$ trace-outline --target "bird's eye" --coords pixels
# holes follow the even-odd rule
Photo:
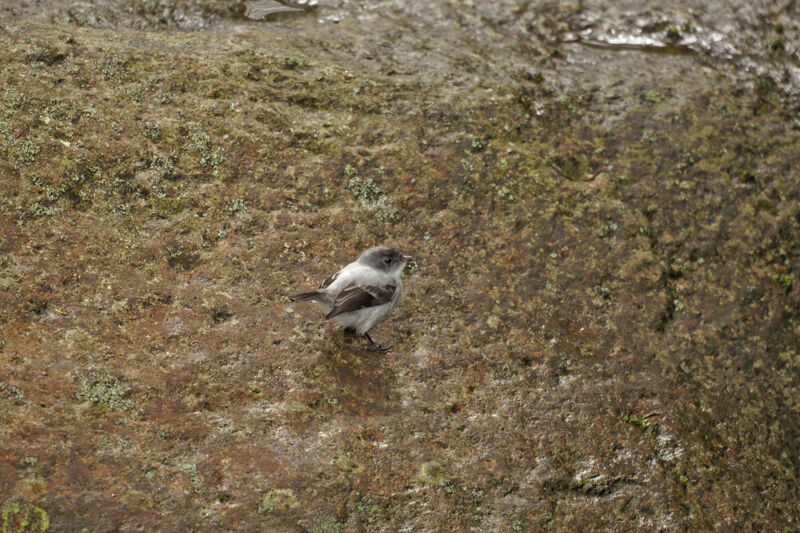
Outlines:
[[[384,257],[384,262],[387,264],[391,264],[392,260],[390,257],[386,257],[385,259]]]

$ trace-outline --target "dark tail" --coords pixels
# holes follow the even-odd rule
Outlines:
[[[296,295],[290,296],[290,301],[305,301],[312,302],[317,300],[321,295],[316,291],[311,292],[301,293]]]

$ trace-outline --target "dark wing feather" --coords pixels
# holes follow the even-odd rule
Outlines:
[[[383,287],[369,287],[351,286],[341,291],[335,300],[333,305],[333,309],[327,314],[326,319],[332,318],[340,314],[366,308],[385,304],[390,301],[396,290],[396,285],[389,284]]]
[[[338,277],[339,276],[339,272],[336,273],[328,277],[327,279],[322,282],[318,288],[318,290],[324,289],[331,285]]]

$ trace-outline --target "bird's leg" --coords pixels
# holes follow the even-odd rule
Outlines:
[[[385,347],[381,345],[375,343],[371,337],[369,336],[368,332],[365,332],[364,336],[365,336],[373,348],[374,349],[379,351],[384,352],[388,351],[390,347],[389,346]]]
[[[349,327],[347,327],[343,330],[346,335],[356,335],[356,331],[355,328]]]

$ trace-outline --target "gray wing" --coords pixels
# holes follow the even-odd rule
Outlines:
[[[392,284],[388,284],[382,287],[358,286],[353,285],[341,291],[334,301],[332,310],[327,314],[326,319],[332,318],[340,314],[357,310],[385,304],[390,302],[396,290],[396,286]]]

